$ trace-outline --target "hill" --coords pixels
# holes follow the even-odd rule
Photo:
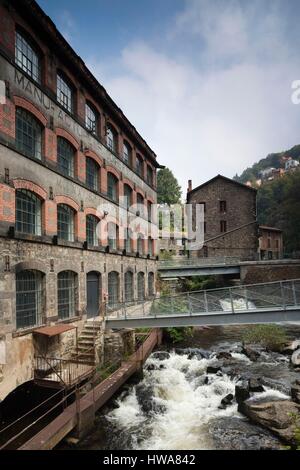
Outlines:
[[[239,176],[236,174],[233,179],[239,182],[244,183],[248,181],[255,182],[259,178],[259,174],[261,171],[271,167],[278,169],[279,168],[284,168],[284,164],[283,157],[290,158],[300,161],[300,145],[296,145],[289,150],[281,152],[269,154],[268,156],[262,159],[257,163],[243,171],[243,173]]]

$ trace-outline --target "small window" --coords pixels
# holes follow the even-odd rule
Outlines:
[[[99,189],[99,171],[100,167],[94,159],[87,157],[86,160],[86,183],[89,188],[93,190],[98,191]]]
[[[23,189],[18,189],[16,192],[16,230],[21,233],[33,235],[41,235],[41,200],[33,193],[27,190]]]
[[[96,216],[92,215],[87,215],[86,220],[86,236],[88,245],[93,246],[98,246],[99,242],[98,243],[97,228],[99,221],[99,220]]]
[[[41,82],[41,61],[39,55],[24,37],[17,30],[15,38],[15,58],[16,64],[34,80],[39,83]]]
[[[57,142],[57,162],[59,170],[66,176],[74,177],[74,169],[75,151],[72,145],[65,139],[61,137],[58,137]]]
[[[131,271],[127,271],[125,274],[125,302],[132,302],[133,300],[134,295],[133,292],[133,274]]]
[[[220,229],[221,233],[223,233],[227,232],[227,222],[225,221],[220,221]]]
[[[16,108],[16,145],[18,150],[28,156],[36,159],[41,161],[42,149],[42,127],[40,124],[32,114],[22,108]]]
[[[111,308],[112,307],[116,306],[119,302],[119,275],[117,272],[113,271],[108,274],[108,304]]]
[[[136,158],[136,170],[139,176],[142,177],[143,177],[143,161],[142,157],[138,156]]]
[[[144,301],[145,299],[145,276],[143,272],[139,272],[137,276],[137,281],[138,299],[140,301]]]
[[[89,104],[86,103],[85,109],[85,113],[86,117],[85,120],[86,128],[94,134],[96,135],[97,133],[97,115],[96,113]]]
[[[75,316],[76,311],[75,310],[76,286],[76,273],[69,271],[64,271],[58,274],[58,315],[59,319],[66,319]]]
[[[72,112],[73,110],[73,96],[71,87],[67,84],[66,80],[59,74],[57,74],[57,100],[67,111]]]
[[[131,166],[132,154],[132,150],[129,144],[125,142],[124,141],[123,148],[123,157],[124,161],[127,165]]]
[[[117,140],[116,133],[113,128],[109,125],[107,127],[106,138],[107,146],[112,152],[116,153],[117,149]]]
[[[58,238],[68,241],[74,241],[74,210],[70,206],[63,204],[59,204],[57,207],[57,212],[58,234]]]
[[[227,210],[227,204],[225,200],[221,200],[223,201],[219,201],[220,207],[220,211],[221,213],[225,213]]]
[[[27,328],[42,324],[42,312],[43,314],[42,305],[42,272],[31,270],[25,270],[16,274],[16,325],[17,329],[22,328]]]
[[[118,195],[118,180],[113,173],[108,173],[108,197],[115,202],[117,201]]]
[[[152,169],[148,164],[147,169],[147,183],[151,186],[153,186],[153,171]]]

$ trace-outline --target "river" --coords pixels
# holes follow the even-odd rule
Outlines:
[[[166,345],[161,347],[162,353],[154,352],[148,359],[144,366],[144,378],[137,383],[128,383],[120,391],[97,415],[96,426],[92,433],[79,444],[78,449],[162,449],[272,449],[281,448],[282,443],[268,431],[252,424],[238,412],[235,401],[224,409],[219,408],[222,398],[231,393],[234,395],[235,385],[242,378],[258,377],[263,379],[265,391],[258,395],[267,397],[288,398],[291,382],[300,377],[298,372],[294,371],[289,364],[289,357],[276,353],[263,352],[257,361],[253,362],[241,352],[241,335],[246,326],[224,326],[194,331],[194,335],[175,349]],[[231,352],[231,359],[222,362],[222,371],[215,373],[207,373],[207,368],[216,365],[216,355],[221,351]],[[285,327],[290,338],[300,338],[300,325],[290,325]]]

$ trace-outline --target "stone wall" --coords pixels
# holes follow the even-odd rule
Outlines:
[[[110,330],[105,332],[104,337],[104,364],[106,365],[115,364],[122,360],[125,360],[126,357],[134,352],[135,348],[135,335],[134,330],[126,329],[114,332]]]
[[[251,284],[284,280],[293,279],[300,279],[300,261],[288,261],[281,260],[277,261],[267,261],[266,263],[260,262],[259,265],[256,263],[248,263],[250,264],[242,263],[241,266],[241,282],[244,284]]]

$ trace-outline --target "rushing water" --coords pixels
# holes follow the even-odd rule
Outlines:
[[[80,444],[80,448],[87,449],[219,449],[224,448],[243,449],[266,448],[278,448],[281,444],[270,433],[250,423],[238,413],[236,401],[224,409],[219,408],[222,398],[231,393],[234,395],[235,385],[241,378],[264,377],[265,391],[259,396],[284,398],[288,398],[290,383],[299,375],[290,369],[288,358],[277,353],[262,353],[258,361],[252,362],[241,352],[240,335],[245,327],[218,327],[196,332],[192,341],[198,348],[188,348],[161,354],[154,352],[149,358],[144,366],[144,378],[137,384],[126,385],[116,399],[112,400],[98,416],[96,430]],[[207,367],[219,364],[216,355],[220,351],[231,352],[231,358],[223,362],[222,371],[215,373],[207,373]],[[292,326],[288,329],[291,337],[300,337],[300,327]]]

